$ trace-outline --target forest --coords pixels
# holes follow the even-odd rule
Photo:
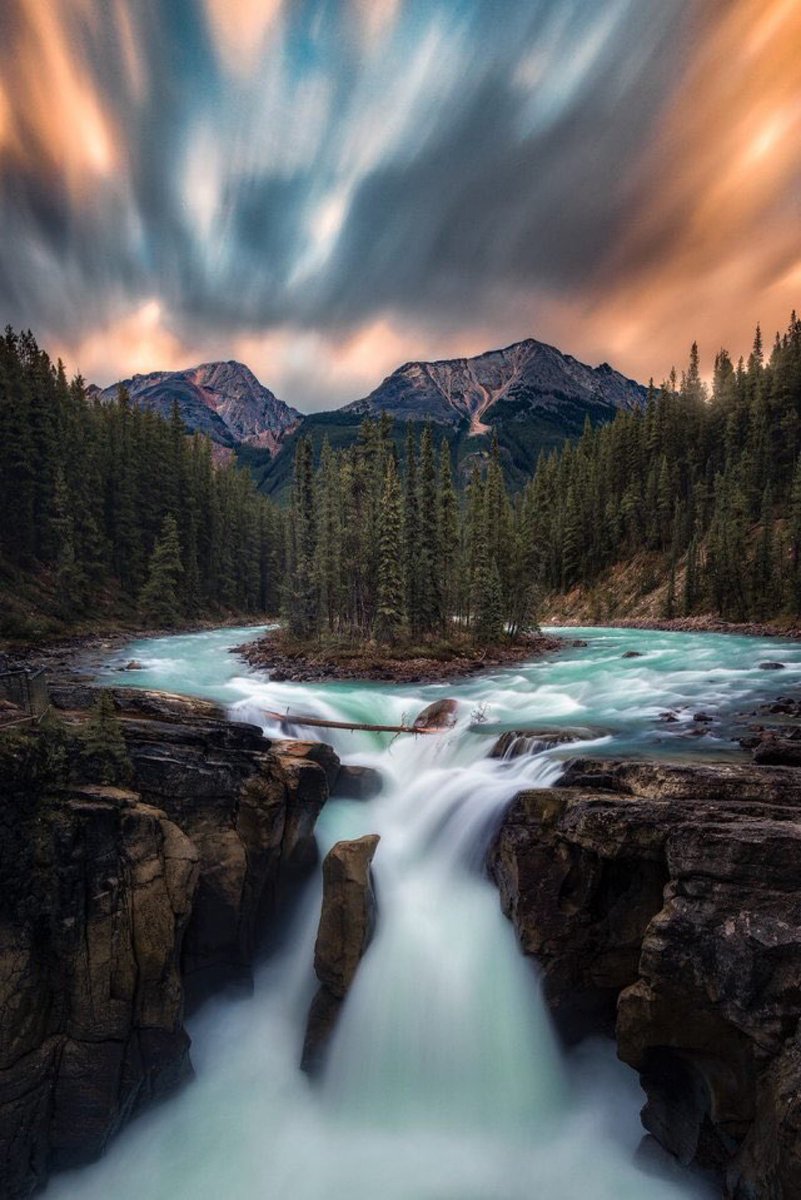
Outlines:
[[[26,581],[38,580],[36,598],[53,629],[70,628],[101,614],[124,617],[148,627],[167,627],[205,616],[282,613],[289,637],[393,644],[457,638],[479,646],[518,637],[535,624],[540,601],[578,588],[602,597],[610,569],[628,564],[644,594],[660,586],[663,618],[710,612],[737,621],[801,616],[801,322],[795,314],[767,353],[758,329],[747,361],[718,353],[710,388],[701,376],[696,345],[685,371],[650,389],[643,410],[627,411],[542,458],[524,489],[509,491],[497,442],[476,454],[468,476],[455,480],[448,441],[431,423],[419,435],[409,426],[401,451],[389,417],[364,420],[352,445],[336,450],[325,444],[316,469],[309,439],[298,440],[290,504],[282,510],[258,492],[248,472],[214,461],[208,440],[187,436],[176,410],[169,421],[133,406],[123,390],[113,404],[98,403],[26,334],[7,330],[0,342],[0,581],[5,597],[24,595]],[[0,618],[0,633],[21,638],[42,627],[29,622],[23,604],[5,603]]]
[[[394,643],[408,639],[461,637],[482,644],[519,636],[534,622],[539,553],[530,500],[513,502],[506,489],[497,441],[482,472],[476,463],[461,497],[454,484],[450,448],[444,436],[436,447],[432,425],[425,426],[418,439],[408,427],[403,460],[398,462],[390,419],[384,415],[378,420],[364,419],[354,446],[335,452],[325,443],[317,472],[313,471],[311,440],[302,438],[297,445],[287,548],[285,614],[289,633],[301,639],[321,635]]]
[[[598,586],[608,568],[646,554],[642,590],[664,582],[663,617],[709,612],[737,621],[801,615],[801,320],[793,313],[788,327],[766,354],[759,327],[749,357],[734,364],[725,349],[716,356],[711,391],[700,377],[697,345],[692,346],[688,367],[679,380],[673,375],[656,391],[652,383],[644,412],[622,413],[606,427],[585,429],[582,439],[543,460],[525,491],[524,508],[533,509],[538,577],[546,590],[560,594],[577,585]]]
[[[0,633],[20,638],[84,623],[95,614],[128,619],[159,628],[214,612],[259,613],[279,608],[280,522],[272,505],[256,491],[248,473],[214,465],[208,440],[187,436],[176,412],[170,422],[132,406],[123,391],[115,404],[101,404],[87,397],[81,378],[68,382],[62,364],[54,365],[29,332],[19,335],[8,329],[0,340],[0,586],[5,599],[0,614]]]

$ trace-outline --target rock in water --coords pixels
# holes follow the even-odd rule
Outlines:
[[[333,794],[339,796],[344,796],[350,799],[366,800],[371,799],[381,792],[383,784],[381,773],[374,768],[368,766],[346,765],[340,768]]]
[[[414,729],[420,731],[438,730],[451,728],[455,725],[458,702],[453,699],[443,699],[434,702],[425,707],[418,715],[413,724]]]
[[[323,861],[323,899],[315,950],[315,971],[321,985],[310,1007],[301,1065],[304,1071],[314,1075],[320,1068],[342,1004],[373,933],[376,906],[370,866],[380,839],[378,835],[367,835],[358,839],[337,842]]]
[[[592,736],[590,731],[567,730],[511,730],[503,733],[495,743],[488,757],[494,759],[509,759],[541,753],[556,746],[583,740]]]

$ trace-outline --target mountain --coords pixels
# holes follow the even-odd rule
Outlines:
[[[395,434],[400,450],[406,422],[436,422],[450,443],[462,480],[473,465],[487,454],[490,434],[497,433],[507,479],[512,486],[520,486],[532,472],[541,452],[559,448],[565,440],[579,437],[588,417],[593,425],[608,423],[619,409],[632,409],[644,404],[647,392],[643,386],[617,372],[607,362],[595,369],[533,338],[470,358],[405,364],[392,373],[371,394],[336,411],[311,414],[287,438],[270,462],[250,457],[250,464],[262,490],[276,496],[284,494],[290,480],[295,445],[299,436],[310,435],[317,456],[325,437],[335,449],[352,443],[363,418],[386,412],[396,418]]]
[[[249,446],[275,453],[285,436],[301,422],[302,414],[287,405],[259,382],[247,366],[235,361],[208,363],[179,372],[157,372],[135,376],[98,392],[100,399],[106,402],[114,399],[120,386],[126,387],[134,405],[169,416],[175,401],[188,430],[208,435],[217,444],[234,449],[240,446]]]
[[[335,449],[352,443],[365,416],[387,412],[396,419],[395,434],[400,450],[407,422],[435,422],[450,443],[462,478],[487,454],[490,433],[497,433],[509,484],[519,487],[532,472],[539,455],[579,436],[588,417],[593,425],[608,423],[619,409],[633,409],[644,402],[646,389],[606,364],[593,368],[540,341],[529,339],[473,357],[431,362],[410,362],[398,368],[367,396],[340,409],[303,416],[262,385],[245,365],[234,361],[209,363],[178,372],[155,372],[122,381],[135,405],[169,415],[175,401],[188,428],[208,435],[216,444],[235,452],[240,462],[251,470],[263,492],[279,497],[286,492],[290,479],[297,437],[310,435],[317,456],[326,437]],[[119,383],[96,393],[103,401],[115,398]]]
[[[489,433],[484,417],[492,420],[498,405],[512,405],[517,416],[534,409],[561,411],[567,405],[608,406],[613,409],[638,407],[645,399],[645,388],[605,364],[592,368],[548,345],[531,338],[499,350],[490,351],[474,357],[431,362],[412,362],[400,367],[383,381],[369,396],[346,407],[344,411],[363,415],[387,412],[401,420],[428,420],[454,425],[467,422],[469,435]]]

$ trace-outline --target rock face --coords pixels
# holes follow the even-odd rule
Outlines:
[[[162,1095],[191,1074],[183,1007],[226,980],[248,981],[252,956],[267,929],[282,889],[315,860],[314,823],[339,769],[335,753],[316,744],[272,743],[255,727],[229,722],[210,703],[123,688],[110,690],[120,717],[133,774],[129,790],[76,786],[49,798],[31,818],[19,865],[0,862],[4,896],[13,893],[14,903],[0,904],[0,1151],[5,1197],[27,1197],[51,1169],[96,1157],[119,1126],[148,1100]],[[69,729],[80,724],[96,693],[80,684],[52,689]]]
[[[648,1099],[642,1121],[664,1146],[686,1163],[694,1161],[719,1171],[728,1198],[788,1200],[801,1194],[801,1053],[795,1036],[801,1011],[801,888],[801,781],[795,770],[721,765],[698,767],[583,760],[572,765],[559,789],[524,792],[513,802],[490,856],[490,868],[525,952],[541,962],[547,999],[565,1036],[575,1038],[604,1028],[616,1030],[620,1057],[640,1072]]]
[[[352,799],[365,800],[372,799],[381,792],[383,785],[381,773],[377,770],[368,766],[348,765],[341,767],[337,779],[334,794]]]
[[[235,361],[208,363],[179,372],[156,372],[135,376],[100,392],[100,400],[108,402],[115,400],[120,386],[125,386],[134,405],[169,417],[175,402],[188,431],[204,433],[219,444],[228,447],[244,444],[265,448],[274,453],[284,437],[298,425],[302,415],[284,403],[258,381],[248,367]]]
[[[188,838],[163,813],[141,802],[136,794],[105,788],[86,788],[67,797],[64,806],[50,818],[42,838],[40,873],[49,878],[35,912],[24,919],[4,906],[0,927],[0,1150],[4,1197],[27,1196],[52,1168],[75,1165],[97,1156],[122,1123],[147,1102],[166,1094],[191,1074],[188,1038],[183,1028],[183,993],[179,965],[182,940],[191,912],[199,871],[198,853]]]
[[[323,861],[323,899],[315,950],[314,967],[320,986],[310,1008],[302,1060],[302,1069],[314,1074],[321,1068],[326,1047],[334,1028],[339,1012],[373,932],[376,908],[371,873],[371,865],[379,840],[378,835],[368,835],[358,839],[337,842]]]

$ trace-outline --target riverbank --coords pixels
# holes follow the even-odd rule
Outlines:
[[[801,628],[794,625],[783,626],[775,623],[751,622],[731,622],[710,614],[672,618],[626,617],[615,618],[602,622],[594,622],[576,618],[561,619],[557,616],[549,617],[547,624],[567,628],[605,628],[609,627],[684,633],[723,633],[744,636],[766,638],[781,638],[795,641],[801,639]]]
[[[390,647],[317,642],[299,643],[287,641],[279,629],[232,649],[252,667],[269,671],[273,682],[320,682],[331,681],[433,683],[472,676],[488,669],[512,665],[552,653],[573,644],[555,636],[542,634],[530,635],[515,642],[480,647],[458,641],[401,647],[393,651]]]
[[[232,615],[225,617],[207,618],[184,622],[178,627],[153,629],[134,624],[111,624],[98,630],[34,642],[0,640],[0,670],[45,668],[52,678],[58,678],[93,675],[106,664],[113,654],[134,640],[197,633],[223,628],[261,627],[278,619],[267,615],[247,617]]]

